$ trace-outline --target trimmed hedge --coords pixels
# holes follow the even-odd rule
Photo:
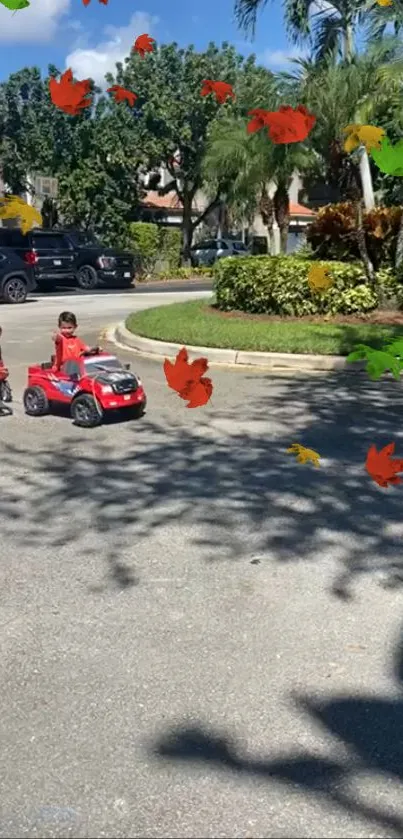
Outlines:
[[[378,293],[369,287],[362,265],[355,263],[331,262],[329,268],[334,280],[333,285],[324,293],[312,292],[308,283],[308,273],[312,265],[318,266],[318,261],[300,259],[283,255],[271,257],[261,255],[236,259],[226,258],[217,261],[214,267],[214,288],[217,304],[220,309],[226,311],[236,310],[251,313],[296,316],[320,314],[349,314],[369,312],[378,306]],[[388,295],[396,294],[397,285],[391,271],[385,270],[378,274],[378,282]],[[400,298],[403,305],[403,291]]]

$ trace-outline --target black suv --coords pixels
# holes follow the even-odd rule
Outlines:
[[[12,249],[25,263],[32,266],[37,286],[42,290],[49,290],[59,285],[78,285],[81,289],[90,290],[101,286],[118,287],[131,287],[135,275],[134,256],[127,252],[105,247],[91,234],[70,230],[34,228],[25,235],[20,229],[1,227],[0,232],[0,249],[4,247]]]
[[[30,264],[25,262],[12,250],[8,248],[0,248],[0,300],[9,303],[16,304],[25,302],[28,293],[34,290],[36,286],[33,269]]]

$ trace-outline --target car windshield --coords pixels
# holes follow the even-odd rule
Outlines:
[[[104,371],[122,370],[123,368],[122,363],[115,357],[112,356],[108,357],[106,356],[101,358],[97,357],[91,358],[85,360],[85,371],[87,376],[95,376]]]
[[[68,234],[73,243],[78,246],[101,246],[101,243],[94,234],[86,231],[68,231]]]

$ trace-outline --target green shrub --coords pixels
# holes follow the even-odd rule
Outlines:
[[[214,267],[214,289],[218,306],[222,311],[237,310],[252,313],[297,316],[319,314],[349,314],[372,311],[378,304],[378,296],[368,285],[363,268],[360,264],[335,262],[331,262],[331,274],[333,278],[333,285],[324,293],[312,292],[307,280],[310,267],[319,263],[282,255],[273,257],[263,256],[253,256],[240,259],[224,259],[217,261]]]
[[[181,231],[177,229],[164,227],[151,223],[141,222],[132,222],[129,228],[129,240],[128,247],[134,251],[140,274],[149,275],[154,273],[158,262],[167,263],[167,270],[174,272],[180,266],[181,236]]]
[[[137,222],[130,223],[130,241],[131,247],[134,251],[138,261],[140,272],[144,274],[152,272],[159,254],[160,230],[157,225],[149,223]]]
[[[161,260],[166,262],[170,271],[174,271],[179,268],[181,259],[181,230],[176,228],[160,227],[160,239],[159,246],[160,252],[159,257]]]

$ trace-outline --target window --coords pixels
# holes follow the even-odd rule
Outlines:
[[[223,250],[228,250],[229,248],[227,244],[227,243],[222,240],[220,240],[217,244],[218,249]]]
[[[205,240],[207,241],[200,242],[196,247],[197,250],[217,250],[217,244],[216,240]]]
[[[14,248],[29,247],[28,239],[22,233],[19,229],[12,229],[0,228],[0,245],[7,247]]]
[[[59,249],[68,250],[70,247],[69,243],[63,235],[57,234],[51,234],[42,233],[38,234],[33,234],[33,247],[36,249],[48,249],[52,250]]]
[[[239,252],[245,252],[248,250],[242,242],[232,242],[234,251]]]
[[[83,247],[92,245],[102,247],[102,245],[96,237],[95,235],[90,232],[84,231],[68,231],[68,236],[74,245]]]

